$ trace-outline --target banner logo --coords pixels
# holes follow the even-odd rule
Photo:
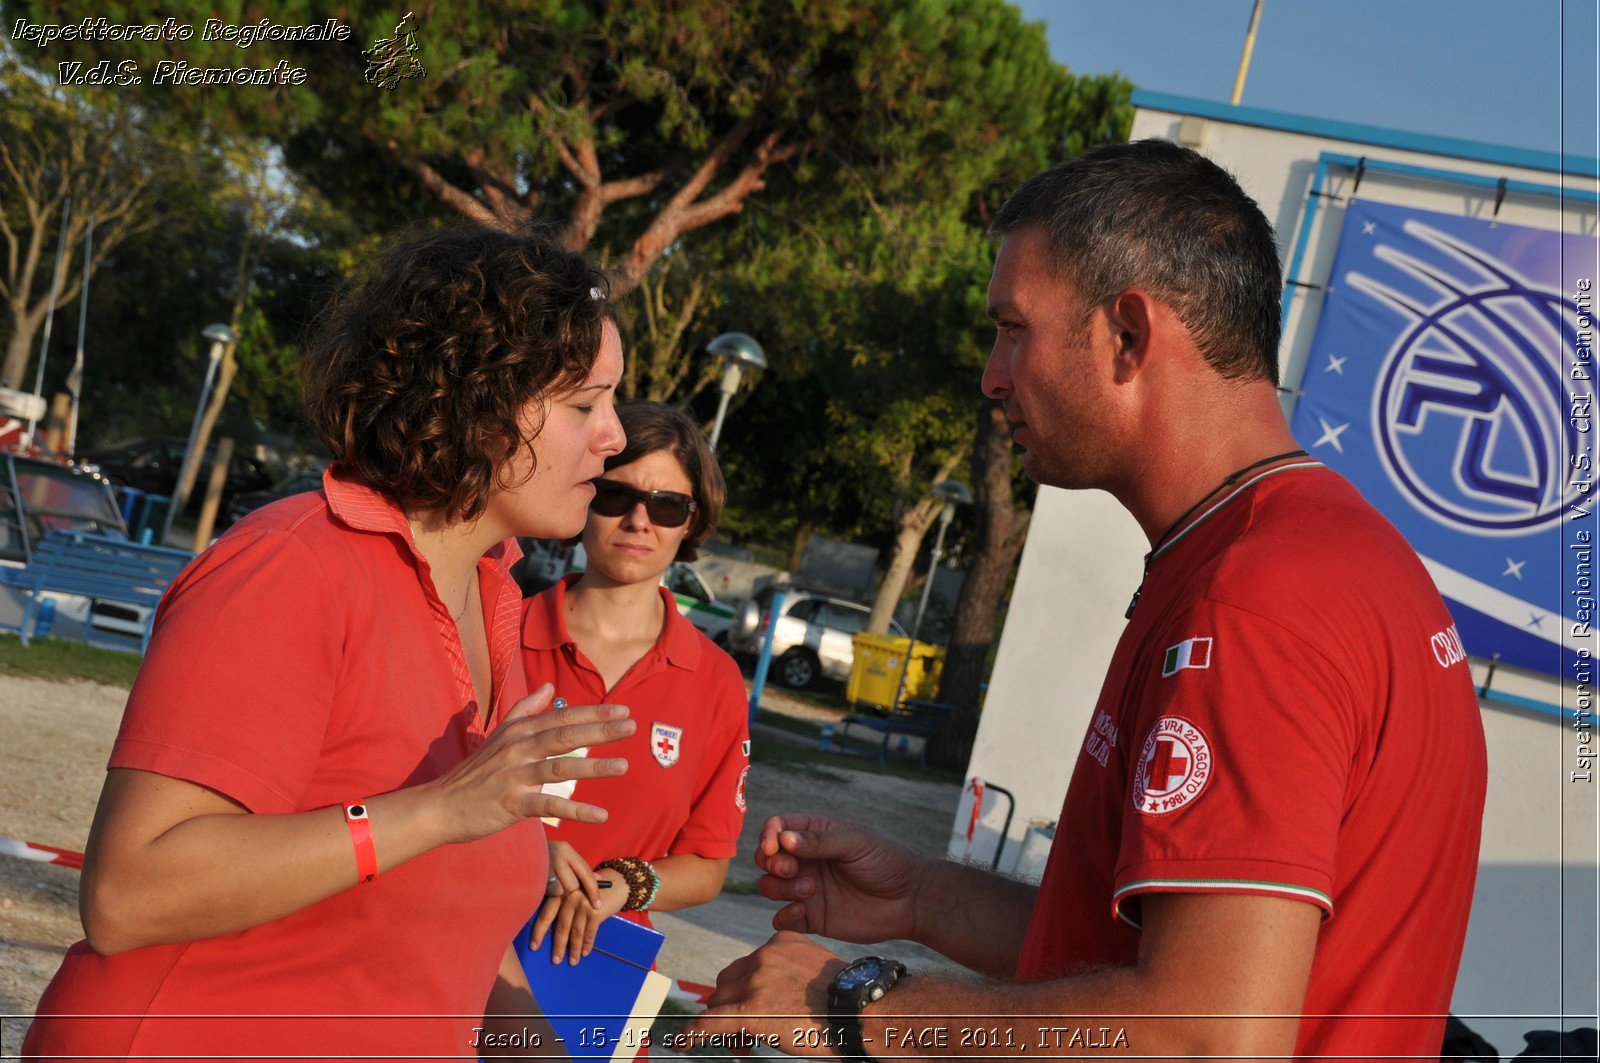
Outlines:
[[[1345,477],[1404,535],[1449,606],[1458,636],[1434,647],[1446,661],[1464,653],[1551,675],[1577,676],[1581,665],[1573,639],[1582,605],[1570,596],[1579,533],[1593,522],[1592,471],[1595,466],[1593,339],[1594,264],[1600,256],[1600,237],[1572,230],[1550,210],[1550,230],[1369,200],[1349,201],[1290,425],[1308,452]]]
[[[1378,374],[1372,413],[1378,454],[1391,478],[1417,507],[1436,521],[1477,534],[1521,534],[1559,521],[1572,498],[1564,457],[1578,451],[1581,441],[1570,410],[1593,390],[1588,381],[1566,381],[1558,359],[1575,338],[1578,308],[1558,292],[1536,284],[1493,255],[1412,218],[1400,227],[1410,239],[1405,248],[1379,243],[1372,255],[1415,283],[1406,291],[1355,272],[1346,279],[1352,286],[1400,311],[1411,323],[1391,349]]]

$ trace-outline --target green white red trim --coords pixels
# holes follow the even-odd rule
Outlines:
[[[1210,516],[1250,487],[1264,479],[1285,472],[1297,469],[1325,467],[1322,462],[1312,459],[1306,459],[1266,469],[1245,480],[1193,519],[1182,531],[1175,535],[1158,550],[1150,555],[1148,561],[1153,563],[1156,558],[1168,551]]]
[[[1285,896],[1313,903],[1324,910],[1324,918],[1331,916],[1333,909],[1331,897],[1316,889],[1292,884],[1242,879],[1186,879],[1160,878],[1133,881],[1118,889],[1113,896],[1113,916],[1137,929],[1142,929],[1142,925],[1123,911],[1122,903],[1125,898],[1148,892],[1187,892],[1246,893]]]

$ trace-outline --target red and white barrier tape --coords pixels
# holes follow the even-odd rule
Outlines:
[[[0,836],[0,855],[80,869],[83,863],[83,854],[67,849]],[[681,1005],[699,1008],[704,1008],[715,987],[681,980],[674,980],[668,991],[668,997]]]
[[[676,979],[667,991],[667,997],[681,1005],[704,1009],[715,987]]]
[[[38,843],[27,842],[17,839],[0,836],[0,854],[43,863],[49,863],[81,870],[83,863],[83,853]]]

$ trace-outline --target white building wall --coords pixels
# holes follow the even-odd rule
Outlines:
[[[1131,517],[1105,493],[1040,490],[968,774],[1007,787],[1017,798],[999,869],[1038,877],[1045,848],[1038,837],[1023,844],[1031,820],[1057,818],[1071,770],[1148,546]],[[1570,782],[1572,736],[1561,720],[1484,704],[1491,773],[1478,891],[1454,1009],[1461,1015],[1595,1013],[1597,910],[1595,785]],[[1542,184],[1561,184],[1559,174],[1208,119],[1198,148],[1230,170],[1273,222],[1286,265],[1299,231],[1319,155],[1325,152]],[[1362,177],[1360,196],[1474,217],[1492,212],[1495,192],[1368,171]],[[1592,234],[1596,229],[1595,206],[1509,192],[1497,218],[1518,224]],[[970,791],[953,823],[950,855],[991,863],[1006,811],[1006,800],[990,792],[969,846]],[[1282,357],[1284,384],[1294,388],[1302,377],[1321,297],[1304,289],[1297,294],[1287,319]],[[1343,204],[1323,198],[1297,279],[1320,285],[1328,278],[1343,217]],[[1501,667],[1494,689],[1563,704],[1563,691],[1547,678]],[[1184,114],[1140,109],[1133,124],[1132,139],[1156,136],[1180,141]],[[1537,1019],[1475,1020],[1507,1056],[1522,1049],[1521,1033],[1542,1024]],[[1348,196],[1355,181],[1351,172],[1334,168],[1322,191]]]

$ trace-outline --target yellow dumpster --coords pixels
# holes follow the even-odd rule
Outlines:
[[[860,633],[853,637],[854,659],[846,690],[850,703],[864,703],[886,709],[893,709],[910,642],[908,638],[882,634]],[[902,699],[932,699],[937,689],[944,655],[944,647],[918,642],[905,676]]]

